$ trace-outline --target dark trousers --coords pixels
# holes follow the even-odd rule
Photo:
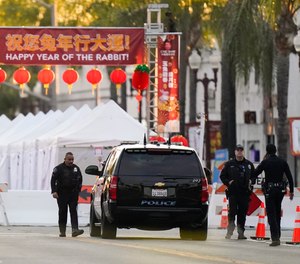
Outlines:
[[[60,230],[60,232],[65,232],[67,223],[68,209],[69,208],[71,219],[71,223],[72,229],[78,229],[78,216],[77,212],[78,198],[79,193],[76,191],[64,191],[59,193],[59,197],[57,200],[59,210],[58,215],[59,217],[58,222]]]
[[[238,232],[239,234],[244,232],[245,230],[246,215],[247,213],[249,202],[249,197],[248,193],[246,194],[240,193],[238,194],[233,194],[229,195],[228,199],[229,203],[228,220],[228,233],[232,235],[233,232],[235,228],[235,219],[237,216],[237,222]]]
[[[284,195],[284,193],[281,188],[273,187],[275,188],[272,188],[265,194],[266,208],[267,215],[270,228],[271,238],[274,241],[280,240],[281,234],[281,206]]]

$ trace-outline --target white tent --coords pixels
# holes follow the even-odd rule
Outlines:
[[[95,148],[103,148],[106,152],[103,156],[108,153],[108,148],[119,144],[123,141],[142,141],[147,129],[122,109],[113,101],[110,101],[91,110],[88,106],[84,106],[78,110],[74,108],[68,108],[65,112],[57,111],[49,111],[47,114],[39,113],[35,116],[31,114],[26,115],[25,117],[21,115],[12,121],[10,128],[0,133],[0,182],[8,182],[9,189],[22,190],[48,190],[50,187],[50,179],[53,168],[59,163],[63,161],[64,152],[71,151],[75,153],[75,163],[80,166],[83,172],[86,165],[93,163],[94,164],[99,161],[99,153],[95,153]]]
[[[114,146],[119,144],[123,141],[137,141],[142,142],[144,135],[146,132],[146,127],[137,121],[115,103],[115,102],[111,100],[102,106],[100,110],[85,126],[78,130],[58,137],[58,146],[93,146],[95,147],[100,146]]]
[[[11,120],[4,115],[1,115],[0,118],[0,134],[8,129],[9,129],[9,126],[10,128],[12,122],[11,121]]]

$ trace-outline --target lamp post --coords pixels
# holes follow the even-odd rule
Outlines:
[[[60,66],[56,65],[54,67],[55,76],[56,76],[52,86],[54,85],[53,89],[50,90],[50,99],[51,97],[50,104],[50,109],[55,110],[57,109],[57,95],[58,95],[60,91],[59,82],[59,77],[58,79],[59,73],[59,67]],[[46,8],[50,10],[51,22],[51,26],[53,27],[57,27],[57,0],[53,0],[52,4],[49,4],[42,0],[35,0],[32,2],[35,2]]]
[[[209,85],[211,82],[215,84],[215,90],[217,86],[217,78],[218,68],[213,66],[212,70],[214,74],[214,78],[209,78],[207,77],[207,73],[204,73],[204,77],[202,78],[198,78],[197,75],[198,70],[200,67],[202,61],[201,56],[199,52],[193,49],[192,53],[189,58],[189,63],[190,67],[195,73],[195,79],[194,77],[195,87],[198,82],[202,82],[204,89],[204,111],[206,119],[205,130],[205,147],[206,167],[210,169],[211,169],[211,154],[210,147],[211,149],[210,140],[210,125],[209,120],[208,99],[208,91]],[[215,63],[216,58],[212,56],[210,63]]]

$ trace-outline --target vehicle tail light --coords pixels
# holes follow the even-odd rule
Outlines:
[[[201,180],[202,187],[201,198],[201,202],[204,203],[208,202],[209,196],[208,184],[206,176],[205,178],[204,176]]]
[[[111,179],[109,189],[109,198],[114,201],[118,200],[117,199],[117,191],[118,177],[116,176],[112,176]]]

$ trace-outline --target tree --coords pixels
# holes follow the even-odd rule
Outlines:
[[[278,120],[276,129],[278,138],[278,152],[282,157],[286,158],[287,154],[287,145],[289,137],[288,132],[287,109],[288,80],[289,70],[289,56],[291,52],[295,52],[292,41],[293,38],[296,34],[296,27],[293,22],[292,18],[296,11],[299,7],[300,1],[290,0],[264,1],[258,1],[244,0],[240,1],[230,0],[227,5],[224,13],[226,22],[223,21],[224,28],[222,52],[222,63],[223,65],[222,80],[222,138],[223,147],[227,147],[232,152],[236,142],[235,129],[236,124],[234,119],[228,119],[235,115],[235,108],[229,106],[234,97],[236,74],[242,74],[247,79],[253,67],[257,75],[257,80],[261,80],[264,91],[265,102],[267,102],[264,106],[265,111],[272,108],[271,92],[273,88],[273,77],[276,76]],[[233,68],[233,72],[229,71]]]
[[[295,53],[295,49],[293,43],[293,39],[297,32],[297,28],[293,21],[293,17],[295,13],[300,7],[300,1],[294,0],[276,0],[275,3],[274,8],[278,16],[276,16],[276,23],[277,27],[274,26],[275,39],[277,55],[276,57],[277,73],[276,71],[277,89],[277,98],[278,120],[277,125],[278,143],[277,141],[278,148],[278,152],[283,158],[287,158],[287,150],[289,138],[289,131],[287,115],[287,102],[288,98],[289,76],[289,64],[290,66],[289,57],[291,52]]]
[[[223,16],[221,20],[222,38],[222,90],[221,113],[222,146],[229,149],[229,152],[232,153],[236,144],[236,110],[235,106],[236,80],[242,75],[247,83],[250,73],[254,70],[257,76],[257,81],[261,80],[267,91],[272,85],[272,71],[268,70],[269,64],[272,64],[273,52],[264,52],[266,48],[269,48],[273,46],[272,38],[265,38],[269,35],[270,29],[264,21],[263,17],[259,9],[258,1],[248,0],[230,0],[224,8]]]

